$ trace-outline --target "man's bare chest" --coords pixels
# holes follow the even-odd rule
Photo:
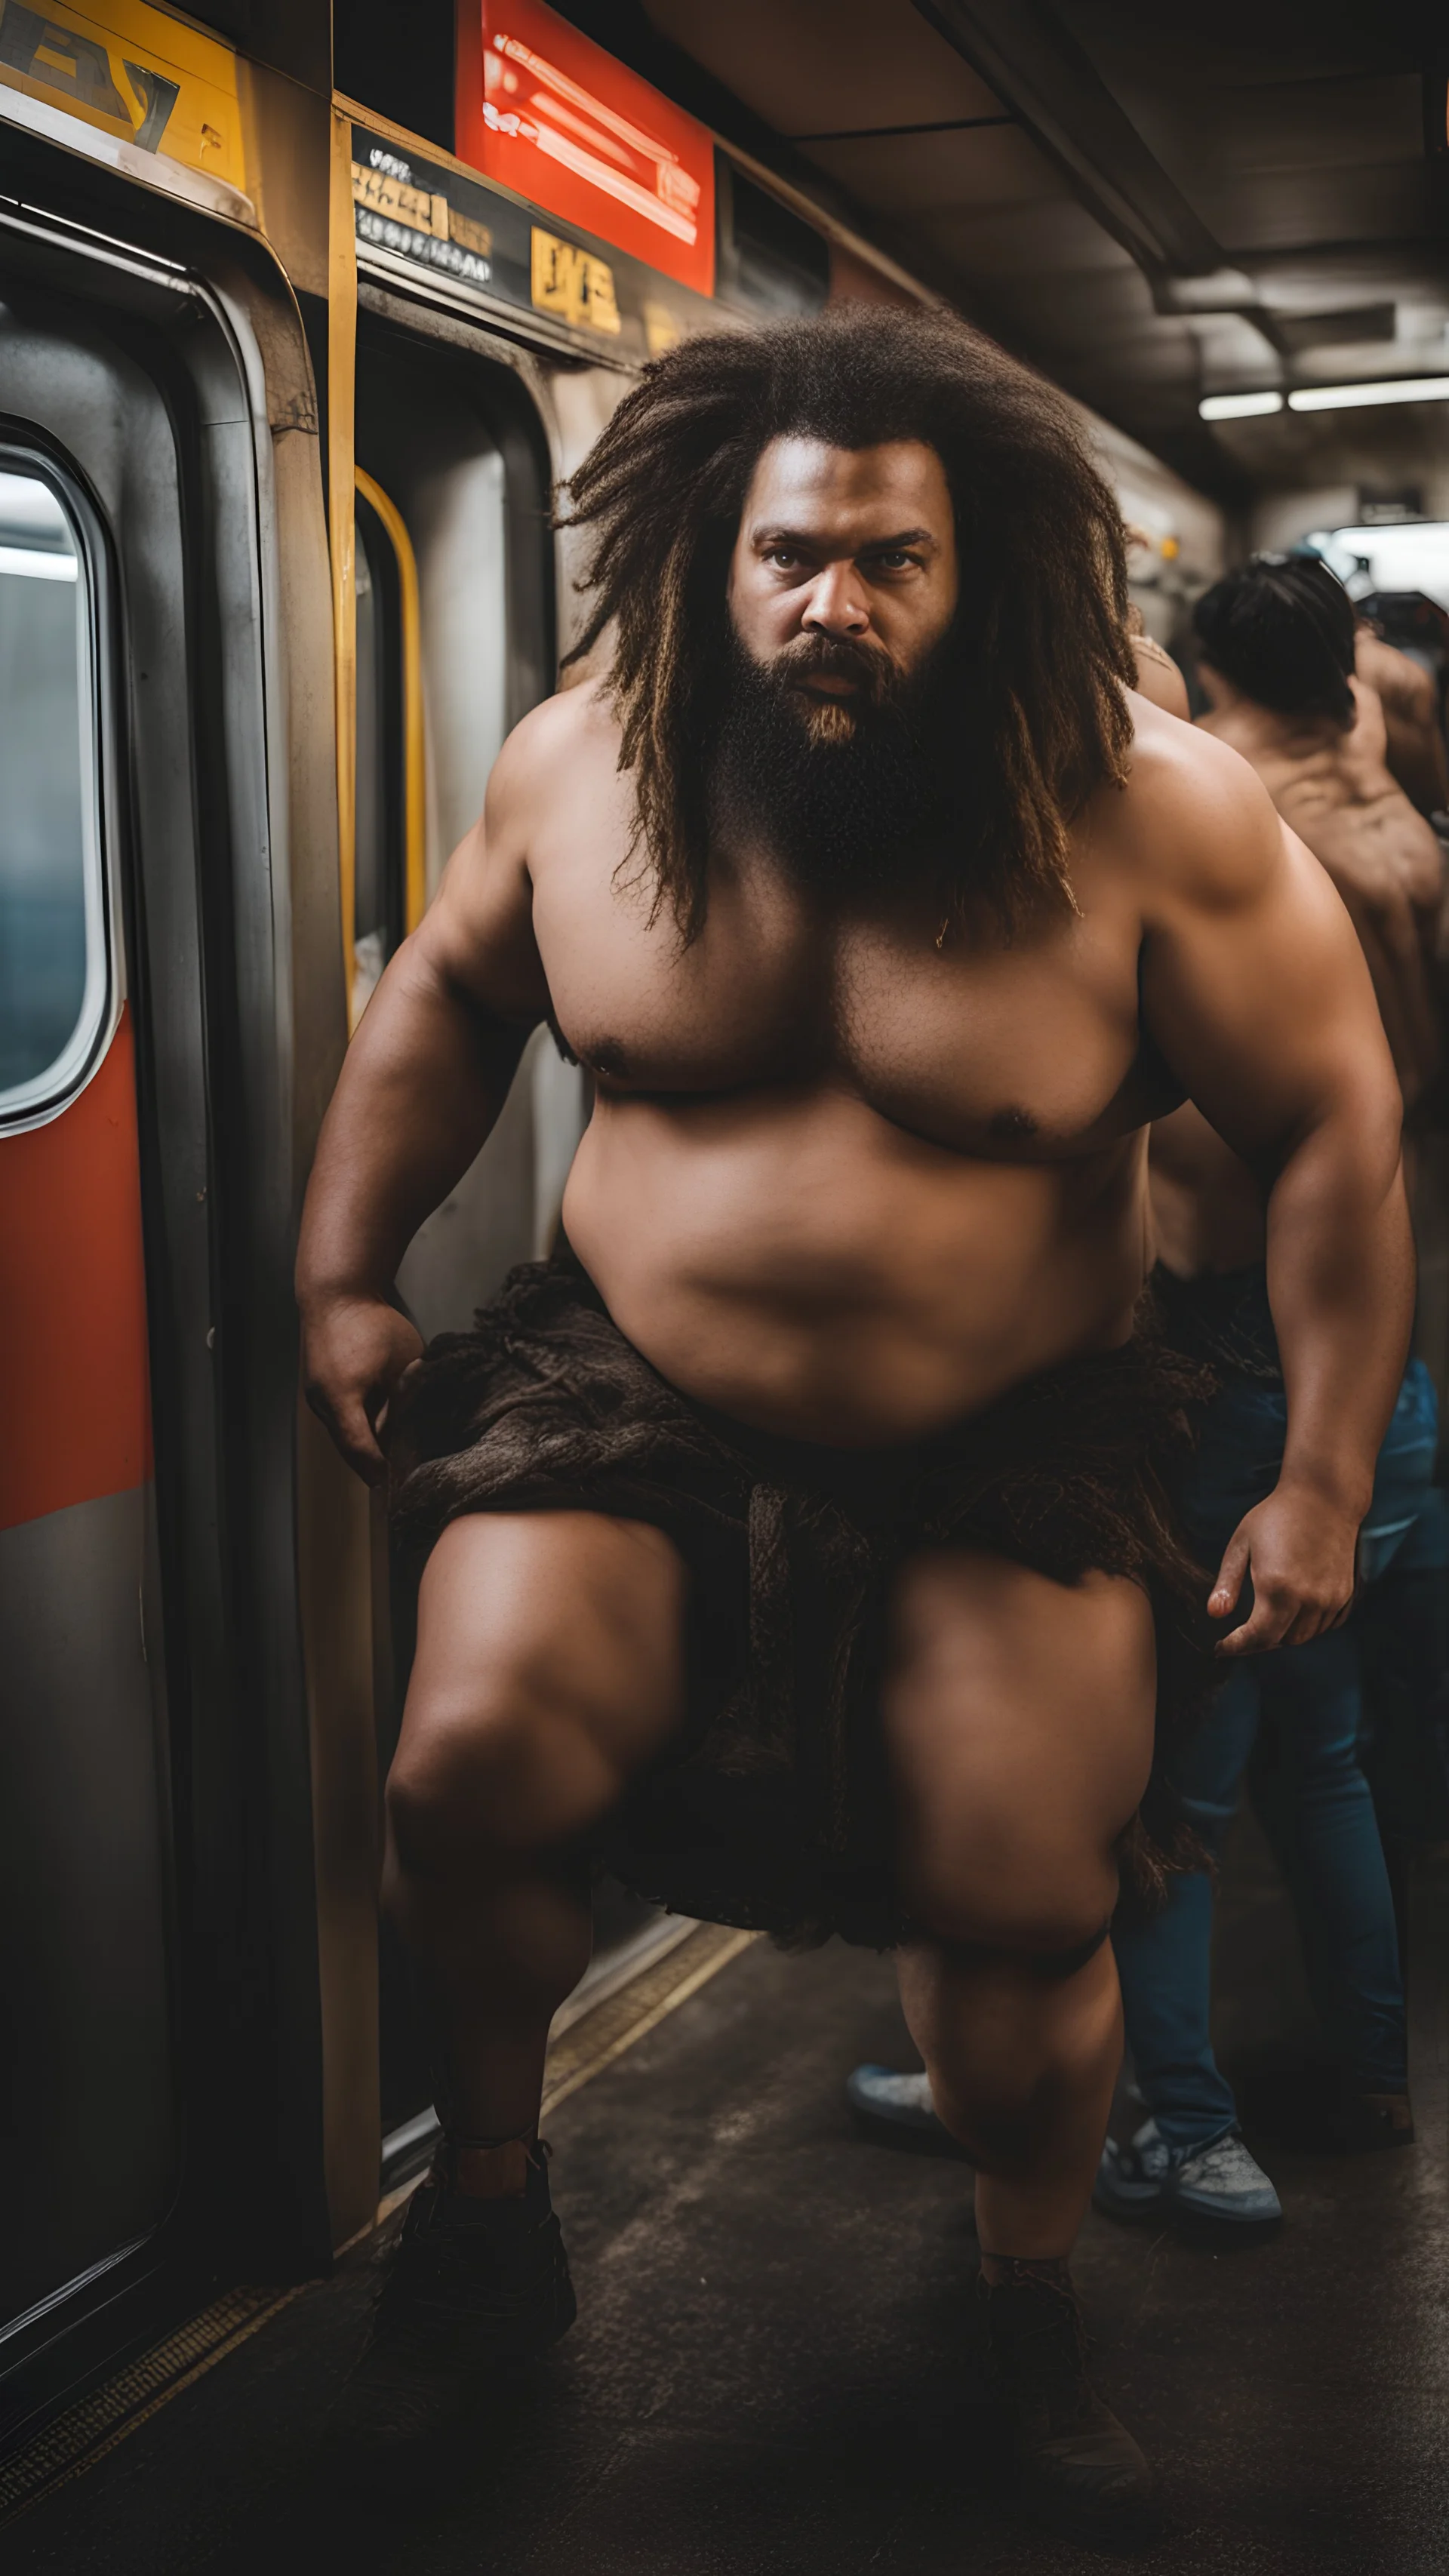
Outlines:
[[[623,851],[604,867],[596,834],[592,848],[543,847],[535,864],[534,924],[558,1035],[610,1094],[672,1097],[828,1087],[848,1090],[906,1131],[958,1150],[1020,1159],[1080,1154],[1127,1132],[1155,1113],[1162,1087],[1144,1065],[1138,1011],[1137,926],[1109,904],[1059,916],[1008,942],[992,923],[945,932],[933,904],[915,900],[827,919],[770,870],[721,871],[700,936],[684,945],[666,907],[651,921],[652,887]]]

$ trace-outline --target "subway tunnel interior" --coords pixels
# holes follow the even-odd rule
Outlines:
[[[885,1959],[836,1942],[801,1959],[601,1885],[592,1967],[554,2023],[543,2121],[581,2298],[578,2330],[502,2393],[478,2449],[426,2505],[360,2496],[329,2450],[329,2411],[439,2129],[415,1974],[376,1908],[381,1783],[397,1742],[412,1634],[381,1516],[298,1406],[290,1270],[307,1164],[349,1033],[480,806],[500,743],[549,689],[581,619],[576,546],[550,501],[648,360],[714,320],[737,332],[854,300],[949,309],[1066,393],[1127,520],[1137,630],[1176,659],[1202,716],[1196,602],[1250,558],[1320,559],[1430,687],[1442,738],[1449,674],[1449,48],[1433,11],[1228,5],[1192,26],[1121,0],[577,0],[534,21],[586,42],[704,139],[714,203],[709,292],[635,254],[609,220],[489,174],[459,101],[503,0],[147,8],[139,35],[116,0],[38,36],[13,0],[0,21],[6,372],[0,440],[0,758],[10,816],[0,902],[0,1203],[20,1255],[0,1264],[16,1437],[0,1481],[0,1627],[20,1715],[5,1721],[9,2235],[0,2325],[0,2506],[15,2567],[229,2570],[323,2558],[381,2570],[530,2567],[787,2576],[1098,2564],[1019,2519],[974,2304],[970,2168],[938,2135],[854,2119],[844,2089],[853,2066],[918,2067]],[[1445,2233],[1449,2220],[1449,1731],[1437,1568],[1378,1653],[1365,1745],[1404,1968],[1414,2146],[1354,2153],[1258,1770],[1222,1847],[1213,1942],[1213,2044],[1283,2218],[1265,2233],[1092,2211],[1076,2259],[1101,2385],[1157,2460],[1163,2515],[1140,2563],[1172,2571],[1431,2570],[1442,2559]],[[537,1027],[486,1148],[413,1239],[397,1291],[426,1334],[464,1331],[513,1265],[553,1254],[591,1077]],[[1449,1401],[1449,1144],[1433,1084],[1413,1120],[1414,1354]],[[342,509],[353,535],[351,680],[338,680]],[[1145,2116],[1129,2056],[1111,2116],[1121,2146]]]

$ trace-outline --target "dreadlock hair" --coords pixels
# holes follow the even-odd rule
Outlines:
[[[1355,663],[1355,610],[1343,586],[1320,557],[1276,553],[1256,555],[1210,588],[1195,605],[1194,625],[1205,659],[1249,699],[1286,716],[1331,719],[1341,730],[1353,725],[1356,710],[1349,682]]]
[[[923,440],[940,454],[952,495],[962,576],[958,626],[969,657],[960,716],[960,842],[942,876],[942,904],[958,918],[973,893],[986,895],[1010,930],[1044,897],[1069,902],[1068,824],[1096,786],[1124,782],[1132,725],[1122,691],[1134,685],[1121,514],[1064,397],[985,338],[949,315],[857,304],[750,332],[688,338],[645,370],[568,483],[561,525],[591,532],[581,585],[593,603],[571,663],[615,627],[609,689],[623,729],[619,765],[635,779],[634,842],[654,885],[651,922],[668,902],[687,943],[703,928],[708,892],[711,756],[717,722],[727,569],[749,482],[767,444],[793,433],[855,451],[891,440]]]

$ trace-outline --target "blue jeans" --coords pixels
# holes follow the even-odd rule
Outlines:
[[[1173,1776],[1184,1805],[1210,1851],[1219,1846],[1236,1808],[1241,1781],[1261,1738],[1271,1738],[1275,1775],[1269,1828],[1295,1904],[1315,2004],[1351,2080],[1367,2091],[1397,2091],[1406,2084],[1404,2001],[1392,1896],[1372,1797],[1358,1759],[1364,1700],[1358,1634],[1353,1620],[1345,1629],[1235,1665]],[[1212,1889],[1205,1873],[1177,1878],[1162,1914],[1122,1931],[1115,1940],[1129,2043],[1143,2095],[1166,2142],[1180,2150],[1205,2145],[1236,2124],[1235,2096],[1216,2065],[1209,2029]],[[1287,1408],[1281,1386],[1233,1375],[1208,1407],[1201,1444],[1177,1496],[1190,1536],[1210,1572],[1243,1514],[1273,1488],[1282,1462]],[[1416,1361],[1406,1375],[1380,1457],[1359,1553],[1364,1578],[1379,1582],[1395,1560],[1445,1554],[1446,1515],[1432,1483],[1438,1411],[1429,1373]]]

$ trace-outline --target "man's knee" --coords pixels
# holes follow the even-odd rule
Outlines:
[[[1041,1851],[1021,1842],[987,1844],[975,1834],[936,1837],[908,1871],[907,1903],[913,1919],[927,1936],[948,1948],[977,1949],[1013,1956],[1045,1976],[1074,1974],[1102,1944],[1119,1894],[1118,1871],[1111,1851]]]
[[[1092,1897],[1075,1906],[1065,1902],[1020,1905],[939,1907],[930,1915],[917,1918],[925,1935],[945,1948],[979,1952],[1015,1962],[1033,1974],[1047,1980],[1070,1978],[1086,1965],[1107,1940],[1118,1891],[1115,1876]]]
[[[419,1598],[418,1642],[399,1747],[387,1787],[391,1872],[446,1876],[516,1857],[563,1851],[615,1806],[630,1773],[664,1741],[681,1714],[683,1567],[670,1543],[654,1530],[589,1513],[480,1514],[450,1523],[427,1562]]]
[[[430,1876],[486,1864],[487,1858],[540,1853],[568,1844],[610,1810],[623,1790],[624,1778],[602,1749],[585,1709],[541,1702],[520,1676],[499,1672],[476,1678],[464,1701],[418,1703],[411,1694],[404,1736],[389,1774],[386,1795],[390,1839],[398,1866],[406,1873]]]

